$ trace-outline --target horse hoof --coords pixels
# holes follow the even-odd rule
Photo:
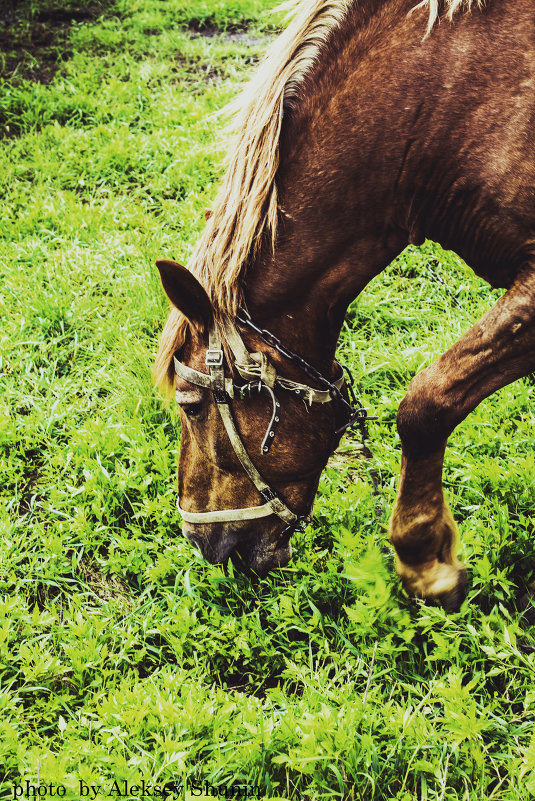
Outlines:
[[[438,599],[446,612],[451,613],[458,612],[462,604],[466,597],[468,585],[466,569],[462,567],[459,571],[457,583],[455,587],[439,596]]]

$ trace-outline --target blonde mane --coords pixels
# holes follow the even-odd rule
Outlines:
[[[233,134],[230,140],[224,178],[203,233],[188,267],[210,294],[217,319],[234,316],[242,300],[242,279],[247,263],[257,252],[265,236],[273,243],[276,237],[278,214],[276,176],[279,163],[279,137],[285,112],[296,100],[303,81],[316,62],[326,42],[347,16],[349,9],[359,0],[290,0],[278,8],[288,11],[289,24],[272,45],[256,74],[232,106],[234,117]],[[183,344],[187,323],[179,311],[172,309],[162,334],[154,369],[155,382],[168,390],[173,353]],[[457,11],[483,7],[484,0],[422,0],[413,10],[428,7],[429,13],[425,36],[429,35],[439,16],[442,7],[450,21]]]
[[[438,19],[440,14],[440,6],[444,7],[446,18],[452,21],[455,13],[462,10],[470,12],[474,6],[480,10],[484,7],[486,0],[441,0],[422,0],[412,9],[411,13],[419,9],[428,7],[428,23],[424,38],[427,38]]]

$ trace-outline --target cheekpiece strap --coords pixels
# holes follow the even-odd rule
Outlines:
[[[211,387],[221,418],[234,451],[247,475],[263,497],[270,509],[288,524],[292,523],[297,520],[297,515],[292,512],[274,492],[264,480],[250,458],[236,428],[229,402],[229,397],[226,391],[224,372],[222,344],[219,332],[215,324],[211,328],[209,334],[209,348],[207,352],[206,363],[210,370]]]
[[[209,348],[206,353],[205,362],[210,371],[211,383],[211,387],[215,400],[217,404],[228,404],[229,397],[226,391],[224,371],[224,356],[221,339],[216,325],[213,324],[209,332]]]

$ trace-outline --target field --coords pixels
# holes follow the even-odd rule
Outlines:
[[[349,309],[338,356],[352,367],[360,394],[379,421],[370,425],[373,460],[364,460],[347,436],[322,476],[313,524],[295,538],[292,564],[257,582],[203,562],[182,537],[175,502],[180,427],[174,408],[165,408],[151,382],[151,366],[167,307],[154,264],[156,258],[188,259],[221,174],[221,119],[215,114],[236,92],[276,31],[281,17],[264,14],[273,0],[63,0],[5,2],[0,15],[1,508],[0,517],[0,798],[160,797],[165,784],[167,798],[361,799],[365,801],[524,801],[535,797],[535,630],[524,610],[526,593],[535,576],[534,380],[530,376],[484,402],[452,436],[446,462],[446,488],[462,534],[462,557],[470,567],[470,593],[458,615],[409,601],[398,584],[385,534],[389,507],[394,499],[400,452],[394,416],[411,376],[449,347],[500,295],[479,281],[458,258],[432,243],[404,252]]]

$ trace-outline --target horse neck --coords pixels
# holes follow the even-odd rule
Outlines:
[[[249,266],[246,277],[245,298],[253,318],[272,329],[298,351],[324,365],[331,364],[347,306],[376,274],[385,268],[409,242],[405,214],[397,182],[406,154],[406,133],[401,122],[398,128],[380,121],[388,119],[391,105],[402,104],[403,90],[392,86],[386,94],[380,88],[393,82],[387,70],[375,57],[361,58],[368,39],[388,40],[394,53],[401,52],[409,39],[419,43],[423,29],[405,16],[413,0],[393,0],[382,5],[384,21],[378,24],[374,2],[357,4],[308,79],[298,103],[284,118],[279,145],[279,166],[276,180],[280,223],[273,248],[268,242]],[[391,31],[392,17],[396,20],[396,34]]]
[[[279,149],[279,166],[276,181],[278,195],[279,223],[274,246],[268,242],[248,267],[245,279],[245,299],[252,316],[302,353],[323,366],[331,364],[347,306],[376,274],[386,267],[407,244],[407,229],[399,224],[406,212],[400,211],[397,181],[403,163],[405,142],[402,131],[373,122],[386,116],[377,81],[383,85],[388,78],[376,75],[378,69],[374,59],[362,60],[361,49],[367,41],[369,22],[373,21],[371,37],[392,39],[387,6],[394,5],[400,30],[394,38],[401,49],[409,36],[419,41],[423,31],[405,17],[412,0],[393,0],[384,3],[384,34],[374,16],[376,3],[359,3],[325,51],[315,70],[310,74],[299,101],[283,120]]]
[[[290,347],[324,369],[332,364],[339,334],[347,307],[373,277],[383,270],[407,244],[407,232],[387,221],[394,218],[392,176],[389,170],[379,174],[364,156],[356,168],[359,178],[346,167],[352,156],[347,153],[348,141],[333,152],[321,137],[328,132],[328,125],[315,133],[318,140],[309,147],[297,147],[281,165],[278,178],[279,196],[279,226],[274,246],[267,242],[256,259],[249,265],[245,283],[245,301],[253,319],[272,331]],[[311,130],[308,141],[314,140]]]
[[[263,254],[250,267],[247,277],[245,296],[246,305],[254,321],[275,334],[289,347],[309,360],[320,369],[327,370],[332,365],[338,339],[348,305],[375,275],[387,266],[404,245],[382,243],[380,237],[356,235],[348,244],[346,231],[336,230],[344,227],[331,224],[328,237],[326,227],[318,225],[315,238],[304,232],[301,224],[292,225],[291,235],[287,228],[272,252]]]

